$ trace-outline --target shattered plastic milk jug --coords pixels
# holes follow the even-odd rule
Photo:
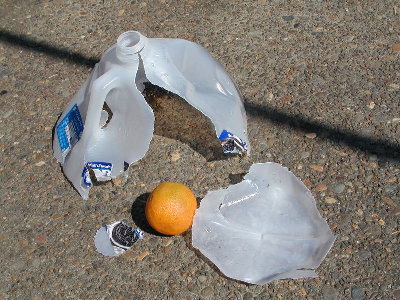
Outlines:
[[[194,43],[180,39],[147,38],[135,31],[128,31],[119,36],[117,43],[107,50],[86,81],[68,105],[56,124],[53,145],[54,154],[62,166],[64,173],[83,198],[87,200],[90,187],[94,181],[107,181],[125,172],[128,166],[142,158],[146,153],[153,135],[154,123],[154,114],[142,95],[145,82],[150,82],[178,95],[209,118],[215,126],[216,134],[220,141],[225,153],[250,153],[250,147],[247,135],[247,121],[241,96],[233,81],[221,65],[202,47]]]
[[[220,269],[228,277],[254,284],[264,284],[277,279],[317,277],[315,271],[330,249],[335,238],[327,223],[319,214],[315,201],[307,187],[287,169],[276,163],[258,163],[252,165],[249,172],[240,183],[230,186],[226,189],[211,191],[202,199],[200,206],[196,211],[192,227],[192,246],[198,249]]]

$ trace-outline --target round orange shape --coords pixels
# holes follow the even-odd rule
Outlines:
[[[197,206],[197,202],[195,197],[191,190],[186,186],[182,184],[173,182],[164,182],[156,187],[149,197],[146,204],[145,213],[147,220],[152,228],[163,234],[170,235],[176,235],[184,232],[192,226],[193,219]]]

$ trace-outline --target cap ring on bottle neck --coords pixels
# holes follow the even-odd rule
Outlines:
[[[147,38],[142,35],[136,31],[127,31],[119,36],[117,40],[117,45],[116,50],[117,56],[120,60],[125,62],[132,61],[136,61],[138,58],[138,53],[144,48]]]

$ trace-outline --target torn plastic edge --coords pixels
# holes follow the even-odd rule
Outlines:
[[[228,130],[223,130],[218,138],[221,142],[222,147],[225,154],[230,153],[238,153],[241,155],[245,155],[247,152],[247,146],[246,142],[245,142],[237,136],[232,133],[227,131]]]
[[[94,241],[97,252],[105,256],[112,257],[121,255],[131,248],[132,248],[135,243],[143,238],[144,232],[138,228],[134,229],[135,228],[129,226],[122,221],[117,221],[106,225],[98,229],[94,237]]]
[[[84,130],[84,126],[77,102],[72,107],[59,123],[57,126],[56,131],[61,154],[61,164],[63,165],[67,156],[80,139]],[[249,154],[249,149],[246,142],[234,134],[224,129],[220,134],[219,139],[224,153],[237,153],[241,155]],[[93,185],[90,175],[90,170],[92,170],[97,180],[102,181],[107,181],[112,179],[111,175],[103,172],[106,171],[99,168],[90,166],[91,162],[84,164],[81,175],[82,179],[82,183],[81,186],[85,189],[89,190]],[[138,33],[142,37],[139,41],[140,46],[135,54],[140,59],[146,81],[153,82],[147,78],[143,60],[141,57],[141,53],[144,48],[147,38]],[[135,81],[135,86],[143,96],[143,92],[138,85],[138,82]],[[84,195],[78,191],[85,200],[89,197]],[[131,32],[126,32],[121,35],[118,40],[123,36]],[[214,123],[212,119],[208,115],[201,111],[204,114]],[[136,70],[136,77],[140,70]],[[117,46],[115,45],[104,53]],[[94,72],[92,72],[89,78],[91,78]],[[188,101],[184,96],[184,100]],[[91,87],[91,84],[86,87]],[[188,103],[194,106],[189,101]]]
[[[93,170],[93,174],[96,178],[96,180],[102,181],[106,181],[111,180],[112,164],[113,163],[103,162],[87,162],[84,167],[82,171],[81,178],[82,176],[82,186],[85,187],[89,188],[93,186],[93,183],[90,175],[90,171],[88,170]]]
[[[318,278],[319,276],[316,271],[327,256],[333,246],[337,236],[334,235],[326,219],[321,216],[316,205],[315,199],[306,185],[286,167],[279,163],[267,162],[265,163],[253,163],[241,182],[234,184],[212,191],[208,191],[206,196],[210,194],[210,193],[226,191],[231,187],[246,181],[250,181],[254,180],[252,172],[253,167],[257,166],[257,165],[272,164],[278,165],[284,169],[296,178],[305,191],[306,194],[311,200],[315,206],[319,214],[319,218],[325,223],[331,235],[330,239],[327,239],[321,248],[319,256],[317,260],[319,262],[310,267],[293,269],[289,269],[280,273],[273,274],[260,279],[257,281],[251,281],[230,276],[226,274],[222,267],[212,260],[209,256],[193,243],[193,239],[194,235],[192,234],[192,246],[197,249],[208,259],[226,276],[242,282],[261,285],[277,280],[286,279]],[[218,211],[221,211],[221,208],[236,204],[239,202],[244,201],[258,193],[258,190],[256,193],[252,194],[233,202],[223,203],[223,199],[226,199],[226,193],[218,206]],[[251,232],[248,232],[249,236],[253,236],[253,238],[259,239],[263,234],[259,234]],[[291,238],[296,237],[298,240],[299,236],[288,236],[286,235],[278,234],[274,236],[280,236],[285,238],[289,237]],[[309,240],[314,238],[318,238],[321,236],[308,237],[300,237],[300,239]],[[208,233],[212,232],[206,229]],[[200,206],[196,211],[196,213],[200,208]],[[224,220],[228,222],[224,216]]]
[[[79,141],[84,129],[84,124],[77,104],[74,104],[68,113],[64,117],[57,126],[57,135],[59,144],[64,161],[68,155],[78,141]],[[93,185],[89,170],[92,170],[97,181],[108,181],[112,179],[111,174],[112,168],[112,164],[107,162],[85,162],[81,175],[82,181],[82,187],[87,188],[91,188]],[[245,155],[247,152],[247,144],[237,136],[227,130],[223,130],[218,138],[225,154],[234,154]],[[127,162],[123,162],[126,169]]]

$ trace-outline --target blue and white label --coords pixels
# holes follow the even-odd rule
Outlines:
[[[223,149],[224,153],[238,153],[242,154],[246,152],[247,150],[247,144],[238,137],[232,133],[227,131],[228,130],[223,130],[220,135],[219,139],[221,142]]]
[[[57,126],[56,130],[60,147],[62,153],[64,158],[65,158],[68,153],[79,140],[83,131],[84,126],[81,115],[78,108],[77,104],[76,103],[64,117]]]
[[[90,177],[89,171],[86,166],[85,166],[82,171],[81,178],[82,176],[82,185],[86,187],[91,187],[93,185],[92,182],[91,178]]]
[[[82,171],[81,178],[82,176],[82,184],[87,187],[91,187],[93,184],[90,176],[89,169],[92,170],[97,180],[101,181],[105,181],[110,179],[111,178],[112,168],[112,163],[104,162],[87,162],[84,167]]]

